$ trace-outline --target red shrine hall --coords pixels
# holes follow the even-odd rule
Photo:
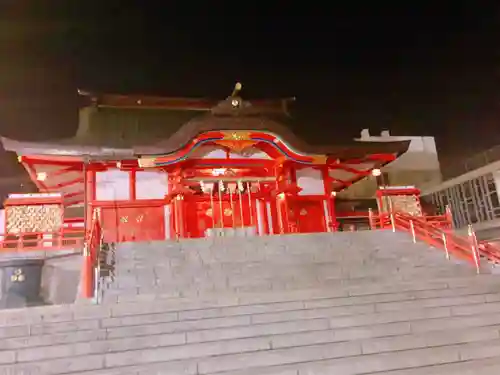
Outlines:
[[[80,209],[82,220],[89,224],[94,213],[99,212],[105,242],[142,241],[219,236],[245,236],[336,231],[338,225],[335,201],[337,193],[372,174],[379,174],[382,167],[406,151],[409,142],[355,142],[339,145],[333,140],[325,139],[322,144],[312,144],[298,134],[307,131],[307,124],[294,125],[288,111],[290,99],[268,100],[243,100],[238,85],[232,95],[221,101],[175,98],[109,95],[81,93],[89,103],[81,111],[78,133],[70,139],[41,142],[27,142],[1,138],[6,150],[15,152],[41,193],[60,194],[66,223],[69,219],[68,213]]]

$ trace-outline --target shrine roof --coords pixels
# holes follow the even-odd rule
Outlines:
[[[326,142],[322,144],[315,144],[305,141],[305,136],[298,133],[301,128],[307,131],[307,127],[294,125],[288,110],[288,104],[295,99],[291,98],[272,100],[244,100],[235,93],[222,102],[205,99],[170,98],[146,96],[101,95],[79,92],[89,101],[89,105],[81,109],[79,128],[74,138],[41,142],[26,142],[2,138],[4,149],[26,155],[31,154],[48,155],[129,157],[152,154],[166,154],[174,152],[201,133],[209,131],[230,131],[235,130],[258,131],[273,133],[295,149],[305,153],[324,154],[342,159],[363,157],[369,154],[378,154],[382,153],[399,154],[403,153],[408,149],[409,141],[385,142],[365,142],[353,141],[341,144]]]

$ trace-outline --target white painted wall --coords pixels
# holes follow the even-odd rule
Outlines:
[[[117,169],[111,169],[106,171],[96,173],[96,200],[130,200],[130,173],[126,171],[121,171]]]
[[[166,172],[156,171],[137,171],[136,174],[136,199],[163,199],[168,193],[168,180]]]
[[[498,197],[500,202],[500,170],[498,170],[492,173],[494,180]]]
[[[297,170],[296,174],[297,178],[297,185],[303,190],[299,192],[299,195],[325,195],[325,190],[321,171],[311,168],[305,168],[303,169]]]
[[[366,128],[361,133],[361,137],[355,140],[365,142],[383,142],[406,141],[411,141],[407,152],[384,168],[387,171],[410,171],[419,170],[423,171],[430,170],[440,170],[440,166],[434,137],[422,136],[391,136],[388,131],[383,131],[380,136],[371,136]]]
[[[3,235],[5,231],[5,211],[4,209],[0,209],[0,240],[3,240]]]
[[[439,161],[434,137],[412,136],[391,136],[388,131],[384,131],[378,136],[374,136],[370,135],[368,129],[364,129],[361,133],[361,137],[355,140],[365,142],[377,142],[410,141],[410,143],[408,151],[383,168],[383,172],[388,173],[388,184],[393,185],[415,186],[421,188],[440,184],[442,180]],[[375,178],[369,176],[350,187],[339,195],[345,199],[354,199],[371,198],[374,196],[377,186]]]

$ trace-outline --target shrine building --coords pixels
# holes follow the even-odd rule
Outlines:
[[[77,133],[72,139],[38,142],[29,142],[2,138],[3,148],[16,154],[41,193],[60,195],[64,209],[64,221],[81,219],[82,223],[89,223],[94,212],[99,211],[105,242],[142,241],[219,236],[244,236],[295,233],[328,232],[337,230],[340,213],[335,203],[337,194],[368,176],[381,174],[380,169],[407,151],[410,141],[336,143],[335,139],[324,139],[321,144],[308,143],[298,130],[306,131],[307,127],[295,126],[292,133],[288,108],[293,99],[263,100],[246,100],[240,96],[241,85],[236,85],[234,92],[223,101],[143,96],[126,96],[80,92],[88,104],[80,110],[80,121]]]

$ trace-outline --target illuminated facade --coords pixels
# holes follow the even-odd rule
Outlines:
[[[290,99],[274,100],[242,100],[238,85],[232,95],[221,101],[173,98],[83,94],[90,104],[81,110],[79,131],[73,139],[41,143],[23,142],[2,138],[5,150],[14,151],[42,193],[61,193],[65,209],[83,207],[87,223],[96,209],[100,211],[105,242],[142,241],[226,235],[259,235],[337,231],[339,213],[334,200],[338,193],[393,161],[408,149],[409,141],[381,142],[354,142],[340,145],[330,144],[310,145],[290,131],[288,108]]]

